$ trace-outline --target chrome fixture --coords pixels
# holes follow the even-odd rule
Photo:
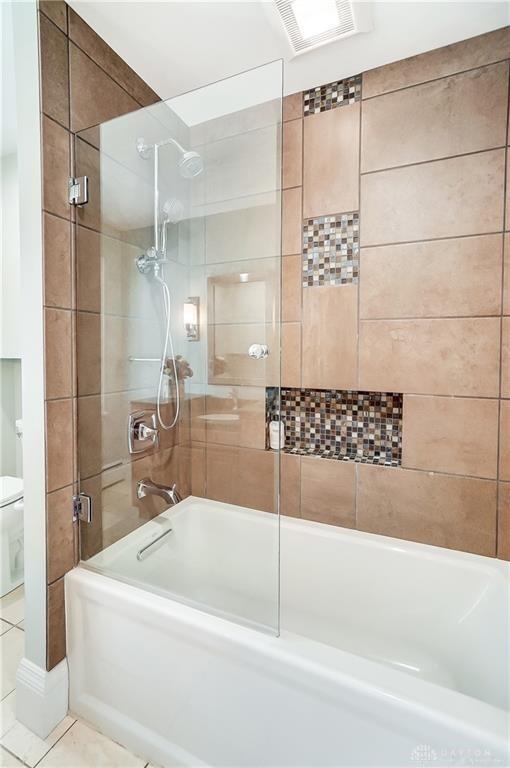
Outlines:
[[[160,484],[158,484],[147,477],[137,482],[137,498],[142,499],[148,496],[154,495],[163,498],[170,505],[177,505],[182,499],[178,491],[175,482],[171,488]]]
[[[148,414],[143,411],[139,411],[130,414],[128,420],[128,446],[130,454],[137,454],[143,452],[149,448],[159,446],[159,433],[156,423],[156,414],[152,413]]]
[[[93,506],[92,499],[88,494],[81,492],[72,497],[72,523],[79,521],[90,524],[92,522],[93,512]]]
[[[201,174],[204,168],[203,160],[200,154],[193,150],[187,150],[176,140],[171,137],[167,139],[152,145],[147,143],[144,138],[141,137],[136,140],[136,148],[139,155],[144,159],[149,159],[154,151],[156,163],[157,159],[158,151],[161,146],[172,145],[176,148],[180,155],[178,162],[178,166],[180,173],[183,178],[191,179]]]
[[[248,352],[249,357],[259,360],[260,359],[266,359],[269,355],[269,349],[267,345],[254,343],[249,347]]]
[[[68,183],[68,202],[74,206],[81,206],[88,203],[88,176],[82,176],[80,177],[70,177]]]
[[[142,274],[148,274],[153,270],[156,272],[162,264],[166,263],[166,259],[162,254],[157,252],[154,247],[150,247],[147,251],[136,258],[135,261],[138,271]]]
[[[160,545],[157,548],[163,543],[163,539],[167,536],[172,532],[172,528],[169,528],[140,549],[137,553],[136,557],[138,561],[142,561],[150,554],[154,551],[153,549],[156,545]]]
[[[199,297],[188,297],[184,303],[183,314],[184,323],[187,339],[189,341],[199,341],[199,308],[200,302]]]

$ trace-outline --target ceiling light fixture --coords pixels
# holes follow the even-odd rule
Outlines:
[[[293,49],[296,54],[302,53],[335,40],[371,29],[369,3],[355,3],[351,0],[273,0]]]

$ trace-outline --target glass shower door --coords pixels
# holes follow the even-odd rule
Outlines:
[[[75,138],[75,176],[88,176],[90,202],[76,209],[77,381],[78,460],[81,492],[93,498],[93,521],[80,523],[81,560],[87,567],[228,618],[272,631],[278,630],[279,512],[279,451],[269,448],[268,421],[279,399],[280,374],[281,184],[281,62],[276,62],[138,111],[81,132]]]

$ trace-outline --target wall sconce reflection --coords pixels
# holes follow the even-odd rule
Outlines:
[[[183,312],[183,317],[186,334],[188,341],[198,341],[200,336],[199,331],[199,324],[200,320],[199,315],[199,306],[200,302],[199,297],[188,297],[184,303]]]

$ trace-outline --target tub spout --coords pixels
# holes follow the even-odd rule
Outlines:
[[[178,491],[175,482],[171,488],[157,483],[148,478],[144,478],[137,483],[137,497],[141,499],[151,495],[159,496],[169,503],[169,505],[175,505],[182,501],[182,498]]]

